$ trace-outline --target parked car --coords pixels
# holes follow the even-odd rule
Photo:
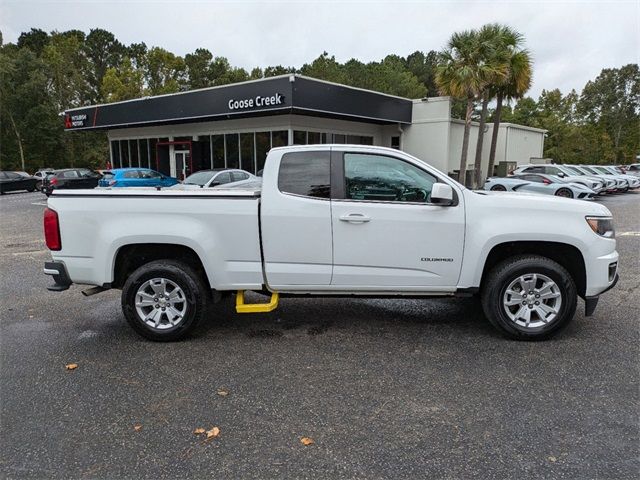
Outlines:
[[[619,176],[623,178],[628,182],[630,191],[636,189],[640,187],[640,178],[628,174],[624,172],[620,172],[617,167],[609,166],[590,166],[591,169],[604,174],[609,174]]]
[[[565,169],[563,165],[549,164],[531,164],[527,165],[519,165],[511,174],[535,173],[553,175],[573,183],[579,183],[599,194],[606,193],[609,187],[615,192],[615,182],[610,179],[608,186],[606,180],[595,176],[589,177],[582,175],[578,175]]]
[[[48,168],[43,168],[35,172],[33,176],[37,178],[38,180],[36,184],[36,189],[42,191],[43,186],[43,182],[47,175],[48,175],[54,172],[54,169]]]
[[[183,181],[181,185],[176,185],[173,189],[182,189],[184,190],[202,188],[209,188],[240,181],[257,179],[257,177],[246,171],[238,169],[215,169],[211,170],[201,170],[190,175]]]
[[[0,171],[0,194],[11,191],[18,191],[25,190],[29,192],[32,192],[36,190],[37,178],[29,175],[24,172],[6,171]]]
[[[607,188],[609,193],[624,192],[628,190],[628,183],[624,179],[613,176],[599,175],[596,173],[588,170],[583,167],[576,165],[562,165],[563,169],[571,172],[575,175],[581,175],[594,179],[602,179],[607,182]]]
[[[180,183],[177,179],[172,177],[163,175],[156,171],[146,168],[121,168],[104,171],[102,177],[98,183],[99,187],[169,187]]]
[[[633,176],[640,177],[640,163],[635,163],[626,166],[626,173]]]
[[[597,193],[581,184],[569,182],[553,175],[524,173],[514,175],[504,178],[491,177],[485,183],[484,189],[492,191],[517,191],[559,196],[561,197],[581,199],[592,199]]]
[[[138,334],[156,341],[173,341],[188,335],[224,295],[236,293],[237,313],[269,312],[277,308],[281,296],[339,296],[346,297],[467,296],[479,293],[486,318],[500,331],[511,338],[533,340],[548,338],[572,321],[579,296],[585,299],[585,316],[592,315],[600,295],[616,284],[618,259],[611,212],[601,204],[542,195],[500,194],[469,190],[435,168],[405,152],[382,147],[340,144],[280,147],[269,150],[261,189],[206,188],[188,191],[126,189],[75,191],[50,196],[44,215],[45,241],[54,258],[46,263],[44,273],[54,277],[53,291],[67,290],[72,283],[96,286],[84,291],[86,296],[111,288],[122,289],[121,302],[125,319]],[[245,291],[271,292],[269,303],[246,304]]]
[[[85,168],[70,168],[66,169],[55,170],[50,174],[46,176],[43,182],[43,191],[48,197],[54,190],[67,189],[81,189],[96,188],[101,176],[97,173]]]

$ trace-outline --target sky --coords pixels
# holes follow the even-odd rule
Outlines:
[[[149,46],[159,46],[182,56],[199,48],[207,48],[216,56],[226,56],[232,65],[250,69],[256,66],[281,65],[299,67],[326,51],[340,62],[355,58],[365,62],[379,60],[389,54],[407,55],[417,50],[425,51],[442,49],[453,32],[477,27],[490,22],[505,23],[523,33],[534,60],[534,79],[529,95],[537,97],[543,89],[560,88],[564,94],[575,88],[579,92],[589,79],[594,79],[602,69],[640,62],[640,0],[594,1],[468,1],[288,1],[164,1],[152,0],[72,1],[0,0],[0,27],[4,42],[15,42],[21,32],[37,27],[46,31],[76,29],[87,31],[98,27],[111,31],[122,43],[144,42]]]

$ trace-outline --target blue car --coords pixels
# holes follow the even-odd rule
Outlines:
[[[143,168],[122,168],[102,172],[104,173],[98,184],[99,187],[170,187],[180,182],[175,178],[166,176],[154,170]]]

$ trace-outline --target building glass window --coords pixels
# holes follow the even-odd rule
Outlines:
[[[213,164],[213,168],[225,168],[225,156],[224,135],[212,135],[212,150]]]
[[[400,136],[392,136],[391,139],[391,148],[398,149],[400,149]]]
[[[255,173],[254,145],[254,133],[240,133],[241,157],[241,161],[240,168],[249,172]]]
[[[281,192],[318,198],[330,199],[330,152],[325,151],[323,152],[302,152],[288,153],[283,155],[280,166],[278,182],[278,187]]]
[[[139,167],[138,142],[137,140],[129,140],[130,162],[132,167]]]
[[[119,142],[118,140],[115,140],[111,141],[112,163],[112,168],[120,168],[120,155]]]
[[[405,161],[396,158],[380,155],[345,153],[344,159],[346,198],[354,200],[375,201],[385,201],[423,203],[429,203],[433,185],[437,180],[434,176]]]
[[[265,160],[268,153],[271,147],[270,132],[256,132],[255,136],[256,140],[256,173],[259,173],[264,167]]]
[[[140,166],[144,168],[151,168],[149,158],[148,141],[149,140],[145,139],[138,140],[139,150],[139,156]]]
[[[124,140],[123,140],[119,142],[120,150],[121,168],[125,168],[130,167],[129,146],[129,145],[128,141]]]
[[[239,168],[239,135],[236,133],[232,134],[225,134],[226,158],[226,168]]]
[[[273,131],[272,134],[272,148],[274,148],[288,145],[288,131],[284,130],[285,131]]]
[[[321,133],[317,132],[313,132],[309,131],[308,133],[307,131],[307,144],[314,144],[327,143],[321,141]]]
[[[338,144],[345,144],[346,142],[346,136],[341,134],[333,134],[333,143]]]
[[[308,132],[304,131],[295,130],[293,133],[293,144],[296,145],[306,145],[307,143],[307,133]]]

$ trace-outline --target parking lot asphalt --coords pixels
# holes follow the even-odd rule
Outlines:
[[[125,324],[116,290],[85,298],[77,286],[59,294],[46,291],[50,279],[42,274],[43,262],[50,257],[42,241],[41,220],[45,197],[39,194],[9,194],[0,198],[0,389],[0,475],[4,478],[173,478],[209,475],[215,478],[572,478],[638,478],[640,471],[640,327],[640,192],[606,197],[601,200],[614,214],[620,257],[620,283],[602,298],[593,317],[584,318],[582,301],[572,325],[552,341],[533,343],[504,340],[486,323],[474,299],[416,300],[330,299],[285,299],[273,313],[236,316],[229,302],[218,306],[193,337],[179,343],[161,344],[142,340]],[[219,427],[220,435],[207,441],[193,429]],[[303,446],[301,437],[313,438],[315,444]],[[70,362],[79,365],[74,371],[64,369]]]

